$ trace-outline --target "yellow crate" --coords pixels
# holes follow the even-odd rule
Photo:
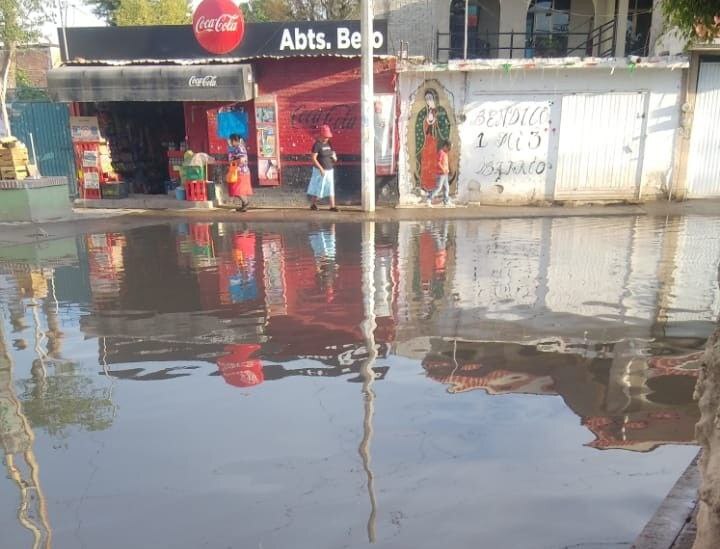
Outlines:
[[[27,150],[22,150],[15,152],[10,153],[9,151],[0,149],[0,160],[11,160],[24,159],[28,159],[28,154]]]
[[[5,180],[23,180],[29,176],[29,171],[25,168],[8,168],[0,167],[0,176]]]

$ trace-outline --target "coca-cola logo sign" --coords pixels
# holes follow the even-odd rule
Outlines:
[[[225,54],[234,50],[241,42],[244,36],[245,24],[241,9],[230,0],[203,0],[198,6],[193,16],[193,29],[195,37],[203,48],[213,54]]]
[[[358,126],[358,114],[356,106],[346,104],[334,105],[327,107],[313,107],[302,104],[294,109],[291,115],[291,126],[295,128],[316,129],[323,125],[328,125],[334,130],[351,130]]]
[[[213,75],[209,75],[205,76],[191,76],[188,81],[188,87],[209,88],[213,88],[217,87],[217,76]]]

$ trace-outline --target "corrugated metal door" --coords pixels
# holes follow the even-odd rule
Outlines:
[[[720,134],[717,123],[720,116],[720,63],[711,63],[705,62],[700,65],[697,95],[694,113],[688,160],[688,196],[694,198],[703,197],[720,196]]]
[[[77,187],[72,140],[70,135],[69,114],[68,106],[64,104],[45,102],[12,102],[9,111],[12,133],[30,149],[30,134],[32,134],[40,173],[46,176],[64,176],[68,177],[69,194],[74,197],[77,193]]]
[[[637,197],[640,185],[642,152],[644,144],[646,97],[644,92],[589,95],[581,94],[563,97],[562,104],[555,195],[555,199],[631,199]]]

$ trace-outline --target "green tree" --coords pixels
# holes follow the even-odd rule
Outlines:
[[[103,20],[111,26],[115,26],[115,15],[120,5],[120,0],[88,0],[86,3],[91,6],[94,14],[99,18]]]
[[[357,0],[251,0],[251,2],[242,4],[241,7],[248,22],[257,22],[299,20],[347,19],[358,16],[359,3]],[[88,4],[92,6],[95,14],[112,26],[122,24],[118,19],[121,5],[125,0],[88,0]],[[167,19],[161,17],[160,23],[168,23]],[[139,0],[133,0],[133,4],[141,2]],[[133,23],[137,24],[148,24],[146,23]]]
[[[18,45],[31,43],[39,37],[40,27],[47,20],[46,5],[42,0],[0,0],[0,42],[2,47],[0,63],[0,106],[2,121],[8,135],[11,135],[7,105],[7,92],[10,70],[14,62]]]
[[[272,20],[340,20],[352,18],[358,16],[359,4],[358,0],[258,0],[253,3],[253,8],[264,9],[268,12]]]
[[[37,87],[31,81],[26,71],[19,66],[15,67],[15,88],[14,99],[21,101],[43,101],[50,100],[45,90]]]
[[[114,23],[119,26],[171,25],[180,25],[189,23],[191,19],[191,8],[188,0],[120,0],[114,15]]]
[[[720,0],[662,0],[662,7],[667,24],[678,29],[683,36],[689,39],[710,40],[720,35]]]

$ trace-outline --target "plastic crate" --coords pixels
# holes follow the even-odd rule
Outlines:
[[[186,196],[187,201],[207,201],[207,185],[205,181],[187,181],[185,184]]]

